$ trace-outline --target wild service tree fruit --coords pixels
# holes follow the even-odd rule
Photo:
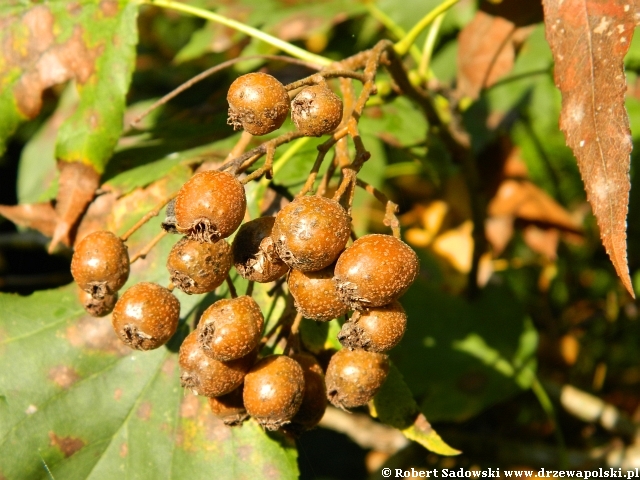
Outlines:
[[[334,265],[331,265],[321,270],[312,272],[302,272],[298,270],[291,270],[288,277],[288,284],[290,292],[294,298],[296,308],[304,317],[318,321],[328,321],[343,315],[348,311],[348,307],[342,302],[332,279],[334,274]]]
[[[117,293],[112,295],[108,293],[101,298],[95,298],[89,293],[83,290],[78,287],[77,294],[80,302],[87,313],[94,317],[102,317],[108,315],[113,309],[117,301],[118,297]]]
[[[387,352],[396,346],[401,340],[406,330],[407,316],[403,308],[399,302],[395,301],[388,305],[377,307],[368,308],[361,311],[356,311],[349,321],[344,324],[337,338],[342,345],[351,349],[361,349],[369,351],[382,353]]]
[[[236,270],[243,278],[260,283],[266,283],[276,280],[286,274],[289,268],[277,255],[273,239],[271,238],[272,230],[276,217],[260,217],[243,224],[235,235],[232,246],[233,259]]]
[[[296,96],[291,104],[291,116],[294,123],[300,132],[307,136],[320,136],[332,132],[340,123],[342,119],[343,107],[342,100],[324,84],[320,84],[304,88]]]
[[[218,397],[210,397],[208,401],[212,414],[224,422],[227,426],[237,426],[242,424],[249,417],[244,406],[243,399],[243,387],[242,385],[229,393]]]
[[[326,410],[327,404],[326,389],[324,373],[319,363],[312,355],[303,353],[291,355],[291,358],[300,364],[303,371],[305,383],[303,400],[298,411],[292,419],[290,424],[285,425],[285,430],[296,435],[297,435],[316,426],[322,418]]]
[[[211,292],[224,282],[231,267],[232,259],[231,248],[225,240],[220,240],[215,243],[203,243],[184,237],[174,245],[167,259],[167,265],[172,283],[179,289],[188,294],[199,294]]]

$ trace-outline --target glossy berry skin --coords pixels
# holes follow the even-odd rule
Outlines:
[[[334,266],[331,265],[321,270],[313,272],[302,272],[298,270],[291,270],[288,277],[288,284],[290,292],[294,298],[296,308],[304,317],[318,321],[329,321],[347,313],[348,307],[341,301],[332,279],[334,274]]]
[[[244,75],[238,78],[231,84],[227,96],[227,100],[229,104],[228,119],[227,123],[233,126],[235,130],[243,129],[250,134],[258,136],[267,134],[279,128],[285,120],[289,112],[289,96],[284,86],[272,76],[261,72],[256,72]]]
[[[303,369],[294,359],[281,355],[271,355],[260,360],[245,377],[243,396],[244,404],[247,411],[254,418],[264,427],[269,430],[276,430],[285,424],[289,423],[301,406],[304,394],[305,382]]]
[[[286,274],[289,268],[277,255],[274,243],[271,237],[275,217],[260,217],[243,224],[235,235],[232,247],[234,265],[239,274],[246,279],[261,283],[266,283],[276,280]]]
[[[212,414],[224,422],[227,426],[237,426],[242,424],[245,420],[249,418],[243,403],[243,388],[242,385],[229,393],[218,397],[210,397],[208,401]]]
[[[402,295],[414,281],[419,271],[419,261],[415,252],[406,244],[400,240],[390,235],[370,234],[358,239],[342,253],[336,263],[334,281],[342,300],[353,309],[381,306],[388,304]]]
[[[380,307],[374,307],[355,312],[351,319],[344,324],[337,338],[342,345],[351,349],[361,349],[369,351],[382,353],[387,352],[396,346],[401,340],[406,330],[407,316],[399,302],[395,301],[388,305]]]
[[[213,243],[220,239],[230,236],[241,224],[245,214],[246,206],[246,199],[244,187],[232,174],[226,172],[212,171],[204,171],[195,174],[182,186],[177,195],[174,208],[176,225],[176,229],[181,233],[200,242]]]
[[[256,350],[245,357],[228,362],[222,362],[208,357],[202,350],[197,339],[197,331],[193,330],[184,340],[179,350],[179,364],[181,371],[181,384],[184,388],[188,388],[195,394],[210,397],[218,397],[229,393],[238,388],[242,383],[246,374],[254,363],[257,355]]]
[[[167,259],[167,265],[172,283],[179,289],[188,294],[200,294],[213,291],[224,282],[231,267],[232,259],[231,248],[225,240],[220,240],[215,243],[203,243],[184,237],[174,245]]]
[[[328,198],[314,195],[297,198],[286,206],[277,214],[272,233],[279,257],[292,268],[305,272],[320,270],[332,264],[344,248],[350,236],[351,220],[348,214],[338,202]]]
[[[291,104],[291,116],[294,123],[300,132],[307,136],[320,136],[332,132],[340,123],[342,119],[343,107],[342,100],[325,85],[314,85],[303,89],[297,94]]]
[[[292,419],[290,424],[286,425],[285,429],[294,434],[299,434],[303,431],[313,428],[319,423],[323,416],[327,406],[326,389],[324,373],[318,361],[311,355],[302,353],[292,355],[291,358],[300,364],[303,370],[305,385],[302,403],[298,411]]]
[[[204,311],[197,328],[199,342],[205,354],[220,361],[229,361],[245,356],[257,347],[261,338],[264,321],[262,313],[257,303],[250,296],[242,296],[237,298],[219,300]]]
[[[105,295],[101,298],[95,298],[89,293],[79,288],[78,288],[77,292],[80,302],[87,313],[94,317],[102,317],[108,315],[113,309],[117,301],[118,297],[117,293],[112,295],[109,294]]]
[[[175,333],[178,325],[180,310],[180,304],[177,298],[167,289],[157,284],[148,282],[141,282],[126,290],[115,305],[112,316],[112,325],[119,338],[129,347],[138,350],[152,350],[164,345]]]
[[[388,356],[383,354],[358,350],[342,349],[332,356],[326,372],[327,397],[334,406],[344,409],[353,408],[364,405],[375,396],[385,382],[389,368]]]
[[[71,273],[78,286],[96,299],[100,299],[107,295],[114,295],[127,281],[130,269],[128,252],[124,243],[116,235],[109,231],[96,231],[86,236],[76,245],[71,264]]]

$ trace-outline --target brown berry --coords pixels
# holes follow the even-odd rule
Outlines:
[[[325,382],[324,373],[318,361],[311,355],[302,353],[293,355],[290,357],[300,364],[303,370],[305,383],[303,401],[298,411],[292,419],[290,424],[286,425],[285,429],[291,433],[298,434],[305,430],[311,429],[319,423],[325,412],[327,405],[326,389]]]
[[[197,173],[190,178],[180,189],[175,200],[175,211],[176,229],[189,237],[201,242],[213,243],[220,239],[230,236],[241,224],[245,214],[246,206],[246,199],[244,187],[235,176],[229,173],[210,170]]]
[[[322,196],[314,195],[299,197],[287,205],[277,214],[272,234],[279,257],[292,268],[305,272],[321,270],[333,263],[345,246],[349,238],[351,230],[351,219],[342,206],[336,201]]]
[[[282,277],[290,268],[277,256],[274,243],[271,237],[272,230],[276,217],[260,217],[243,224],[235,235],[232,246],[233,258],[235,267],[241,276],[246,279],[260,283],[267,283]]]
[[[264,427],[269,430],[276,430],[290,421],[298,411],[303,400],[305,384],[303,369],[294,359],[281,355],[271,355],[259,361],[245,377],[243,397],[245,407],[248,413],[253,417]]]
[[[241,385],[246,374],[254,363],[257,356],[257,350],[246,356],[229,362],[222,362],[209,357],[202,350],[197,339],[197,331],[193,330],[184,340],[179,350],[179,363],[181,371],[181,385],[185,388],[189,388],[194,394],[210,397],[217,397],[230,393]]]
[[[291,104],[291,116],[294,123],[300,132],[307,136],[320,136],[331,132],[339,125],[342,119],[343,107],[342,100],[325,85],[321,84],[305,88],[297,94]]]
[[[89,293],[96,299],[100,299],[107,295],[114,295],[126,282],[129,275],[129,258],[127,248],[120,238],[109,231],[97,231],[87,235],[76,245],[71,264],[71,272],[75,281],[81,289]]]
[[[233,126],[235,130],[243,129],[249,133],[258,136],[267,134],[279,128],[285,120],[289,112],[289,96],[284,86],[272,76],[265,73],[256,72],[244,75],[238,78],[231,84],[227,96],[227,100],[229,104],[228,119],[227,123]]]
[[[334,406],[344,409],[353,408],[364,405],[375,396],[386,380],[389,368],[388,356],[383,354],[358,350],[342,349],[332,356],[326,372],[327,397]]]
[[[231,392],[222,396],[216,397],[210,397],[208,400],[209,405],[214,416],[222,420],[227,426],[237,426],[242,424],[245,420],[249,418],[243,403],[243,387],[241,386]]]
[[[219,300],[204,311],[197,328],[199,342],[206,355],[221,361],[228,361],[242,357],[246,355],[257,347],[261,338],[264,321],[260,308],[256,302],[250,296],[243,296],[236,298]]]
[[[342,345],[351,349],[361,349],[374,352],[384,353],[395,347],[401,340],[406,330],[407,315],[399,302],[395,301],[388,305],[380,307],[374,307],[355,312],[351,319],[344,324],[337,338]]]
[[[296,309],[306,318],[321,321],[328,321],[343,315],[348,311],[348,307],[341,301],[332,279],[334,274],[334,265],[331,265],[321,270],[312,272],[302,272],[298,270],[291,270],[288,277],[288,284],[290,292],[294,298]]]
[[[232,256],[229,244],[224,239],[214,243],[203,243],[185,237],[176,243],[169,254],[167,261],[167,265],[172,283],[179,289],[188,294],[200,294],[213,291],[224,282],[231,267]]]
[[[378,234],[370,234],[358,239],[342,253],[336,263],[334,280],[339,293],[343,301],[353,309],[381,306],[388,304],[402,295],[414,281],[419,271],[419,260],[414,251],[406,244],[393,236]]]
[[[95,298],[89,293],[79,288],[78,287],[77,293],[79,299],[85,310],[93,317],[103,317],[110,313],[113,309],[117,301],[118,297],[117,293],[112,295],[108,294],[101,298]]]
[[[157,284],[148,282],[141,282],[126,290],[114,307],[112,318],[112,326],[119,337],[128,347],[140,350],[152,350],[164,345],[175,333],[178,325],[180,310],[180,304],[177,298],[167,289]]]

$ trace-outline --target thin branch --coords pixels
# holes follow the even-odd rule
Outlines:
[[[176,197],[177,193],[176,191],[169,196],[161,201],[157,206],[146,214],[124,234],[119,237],[125,243],[130,237],[135,232],[145,224],[152,218],[158,215],[163,208],[174,198]]]
[[[132,264],[139,259],[144,259],[146,256],[155,246],[167,233],[167,232],[163,230],[159,233],[144,247],[136,254],[130,258],[130,264]]]
[[[385,211],[384,224],[390,227],[394,237],[400,239],[400,223],[396,215],[398,211],[398,205],[390,200],[386,196],[385,194],[361,179],[356,179],[356,184],[372,195],[378,200],[385,205]]]

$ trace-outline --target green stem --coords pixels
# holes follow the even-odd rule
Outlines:
[[[367,1],[366,6],[372,16],[377,20],[398,40],[403,39],[406,35],[406,31],[401,27],[390,17],[383,11],[378,8],[375,4],[368,2]],[[414,45],[412,45],[409,52],[417,65],[420,61],[421,55],[419,49]]]
[[[209,11],[172,0],[136,0],[142,4],[146,4],[175,10],[191,14],[195,16],[221,24],[234,29],[254,38],[258,39],[283,51],[297,58],[322,66],[327,66],[334,62],[326,57],[313,54],[307,51],[240,22]]]
[[[559,461],[561,468],[567,468],[569,464],[567,455],[566,444],[563,436],[557,421],[557,418],[553,404],[549,396],[537,377],[534,377],[531,388],[538,401],[550,420],[551,420],[554,426],[554,435],[558,445]]]
[[[439,5],[420,20],[411,30],[407,35],[394,45],[394,50],[401,56],[405,55],[413,44],[421,32],[428,26],[441,14],[445,12],[458,2],[460,0],[446,0]]]
[[[432,25],[426,38],[418,71],[420,77],[426,80],[431,76],[429,69],[432,56],[438,34],[442,23],[446,14],[446,12],[436,17]]]

